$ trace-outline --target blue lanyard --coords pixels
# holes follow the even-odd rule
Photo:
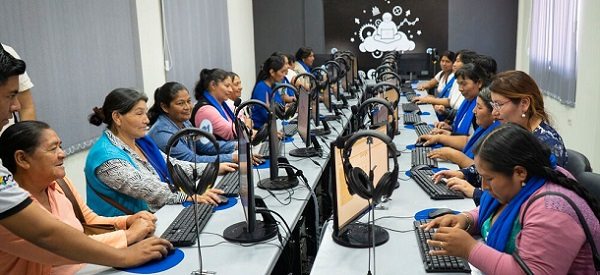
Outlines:
[[[233,113],[225,103],[219,104],[219,103],[209,92],[205,90],[203,93],[204,96],[210,104],[218,110],[220,114],[225,120],[232,121],[234,120],[234,115]]]

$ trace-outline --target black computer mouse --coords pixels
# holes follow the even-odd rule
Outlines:
[[[454,212],[452,209],[446,208],[440,208],[433,210],[428,213],[428,217],[432,219],[448,214],[454,214]]]
[[[223,205],[228,203],[229,198],[225,196],[221,195],[218,195],[219,199],[220,200],[219,205]]]
[[[425,142],[420,141],[420,142],[415,143],[414,146],[417,147],[423,147]]]

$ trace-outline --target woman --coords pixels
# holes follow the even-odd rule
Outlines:
[[[429,158],[438,158],[452,162],[462,168],[470,166],[474,163],[473,159],[474,157],[473,152],[474,146],[484,138],[490,132],[497,127],[500,123],[494,120],[492,113],[491,98],[491,93],[488,88],[484,88],[479,92],[476,105],[473,111],[478,127],[469,139],[467,143],[461,151],[450,147],[445,147],[433,150],[428,155]],[[440,143],[434,138],[428,142],[436,143]],[[432,137],[446,137],[442,135],[435,135]]]
[[[272,89],[276,83],[281,83],[287,72],[287,67],[283,58],[279,56],[270,56],[264,63],[261,70],[258,75],[252,94],[251,98],[261,101],[269,105],[272,98],[275,104],[284,104],[282,97],[278,94],[272,95]],[[260,129],[267,120],[267,111],[262,108],[253,106],[251,116],[253,123],[253,129]]]
[[[65,195],[64,191],[56,181],[62,178],[74,196],[78,206],[81,210],[86,224],[111,224],[120,230],[103,234],[89,236],[94,239],[117,248],[122,248],[137,242],[154,233],[156,217],[144,210],[134,215],[107,218],[99,216],[89,209],[70,181],[65,175],[63,164],[65,154],[61,147],[61,141],[57,134],[46,123],[37,121],[27,121],[17,123],[6,129],[0,138],[0,157],[21,187],[28,191],[34,201],[51,215],[78,230],[83,232],[83,228],[73,209],[74,205]],[[73,274],[81,268],[82,264],[75,264],[22,239],[11,233],[5,227],[0,227],[0,240],[3,244],[0,249],[0,274]]]
[[[234,120],[234,115],[233,111],[225,102],[233,92],[232,89],[232,80],[228,72],[221,69],[203,69],[200,73],[200,78],[194,90],[197,102],[192,112],[193,125],[202,129],[208,127],[212,129],[212,134],[219,140],[229,141],[235,139],[235,130],[233,126]]]
[[[241,79],[237,73],[233,72],[229,72],[229,75],[232,80],[232,92],[229,97],[226,101],[226,103],[231,110],[235,111],[236,106],[235,105],[235,101],[239,99],[241,103],[242,90],[243,88],[242,84]]]
[[[450,255],[462,257],[486,274],[521,274],[522,270],[519,264],[511,254],[517,251],[524,264],[535,274],[595,274],[590,243],[587,241],[580,222],[573,209],[565,199],[559,196],[546,194],[534,200],[536,196],[549,191],[559,193],[571,199],[583,215],[597,246],[600,234],[600,204],[597,199],[570,177],[569,173],[555,164],[550,150],[528,130],[514,123],[501,126],[488,135],[475,151],[475,161],[477,169],[484,180],[484,187],[490,191],[483,194],[480,207],[457,215],[448,215],[437,218],[425,226],[427,228],[438,227],[437,232],[428,243],[440,250],[433,250],[433,255]],[[483,242],[478,242],[469,234],[480,234],[483,238]]]
[[[453,65],[455,58],[455,53],[451,51],[444,51],[440,57],[440,65],[441,71],[437,73],[435,77],[428,81],[417,85],[417,90],[428,90],[437,87],[437,91],[436,96],[441,98],[445,98],[444,93],[445,91],[449,92],[450,89],[453,84],[454,80],[453,69]],[[446,88],[447,84],[448,86],[447,90]]]
[[[530,130],[534,136],[551,149],[551,152],[556,156],[558,165],[563,166],[566,164],[568,158],[566,150],[562,139],[555,129],[549,125],[549,117],[544,108],[543,98],[541,92],[533,79],[528,75],[521,71],[508,71],[497,74],[494,78],[490,86],[494,119],[502,123],[512,122],[520,125],[525,128]],[[456,179],[449,180],[448,185],[455,190],[459,190],[468,196],[472,196],[477,206],[481,195],[481,189],[475,189],[481,186],[481,181],[474,164],[458,171],[451,171],[447,170],[436,173],[434,179],[438,180],[443,177]]]
[[[297,74],[306,73],[310,73],[315,58],[314,53],[312,49],[308,47],[302,47],[297,50],[295,57],[296,61],[294,65],[294,70]]]
[[[423,135],[419,137],[418,141],[423,143],[426,146],[438,143],[460,150],[462,150],[466,144],[469,136],[473,133],[474,129],[473,125],[474,109],[477,102],[477,96],[480,90],[490,82],[486,79],[486,75],[482,68],[473,64],[467,64],[456,72],[457,82],[460,88],[461,93],[465,99],[459,108],[452,124],[447,124],[443,122],[438,123],[439,128],[432,130],[431,134]]]
[[[103,123],[108,127],[89,151],[84,169],[87,183],[87,201],[89,205],[95,212],[104,216],[118,216],[124,213],[102,197],[107,197],[132,212],[144,210],[156,211],[166,204],[176,204],[192,200],[183,192],[172,193],[167,185],[168,177],[165,154],[161,152],[157,145],[146,134],[149,121],[146,112],[146,104],[147,98],[144,94],[134,90],[123,88],[119,88],[110,92],[106,97],[102,108],[95,108],[89,119],[90,123],[99,126]],[[201,174],[207,164],[198,164],[171,159],[172,163],[179,164],[190,177],[197,167],[196,173]],[[220,202],[218,195],[223,191],[216,189],[209,189],[205,194],[196,197],[197,202],[215,204]],[[234,167],[229,164],[220,164],[219,172],[233,171]]]
[[[168,140],[179,130],[193,127],[190,122],[192,107],[191,98],[186,87],[179,83],[175,82],[169,82],[156,89],[154,96],[154,104],[149,110],[148,114],[151,127],[148,134],[162,151],[166,153]],[[177,159],[193,162],[208,163],[215,161],[218,153],[221,162],[237,162],[236,142],[232,141],[219,141],[219,152],[216,151],[212,143],[199,140],[193,144],[182,137],[180,142],[171,148],[171,156]]]

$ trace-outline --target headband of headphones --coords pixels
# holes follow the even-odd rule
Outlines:
[[[272,113],[268,106],[263,102],[259,100],[253,99],[251,99],[241,103],[235,110],[234,115],[235,113],[235,117],[237,117],[239,116],[239,112],[249,105],[256,105],[261,107],[267,111],[268,116],[268,120],[271,120]]]
[[[390,83],[384,82],[383,82],[376,84],[372,89],[372,90],[374,94],[370,96],[375,96],[375,93],[377,93],[378,89],[385,88],[390,88],[396,92],[397,98],[395,101],[390,103],[392,107],[397,106],[400,98],[400,91],[397,86],[394,85]]]
[[[398,81],[398,83],[401,83],[402,80],[400,76],[396,73],[392,71],[387,71],[380,73],[378,76],[379,79],[382,80],[384,76],[389,75],[390,75]]]
[[[297,82],[300,78],[305,77],[309,78],[310,85],[310,89],[313,90],[314,90],[315,87],[317,87],[317,81],[314,75],[310,73],[301,73],[297,75],[292,84],[295,86]]]
[[[319,88],[321,88],[325,87],[329,79],[328,71],[320,67],[315,67],[317,68],[312,69],[311,73],[315,76],[315,80],[316,78],[319,85]],[[326,79],[321,79],[324,78]]]
[[[295,96],[298,97],[298,93],[297,88],[287,83],[278,83],[272,88],[271,99],[272,101],[277,91],[285,88],[289,89],[293,91]]]
[[[368,110],[363,110],[367,107],[373,105],[383,105],[387,109],[388,113],[388,119],[390,115],[393,119],[387,124],[392,126],[392,131],[388,131],[388,138],[392,138],[395,134],[397,122],[396,121],[393,108],[390,102],[381,98],[369,98],[360,104],[357,109],[356,113],[358,120],[362,122],[364,115]]]

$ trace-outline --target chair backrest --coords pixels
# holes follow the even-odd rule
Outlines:
[[[579,179],[579,175],[584,172],[593,172],[589,161],[586,156],[581,153],[571,149],[567,149],[568,159],[565,169],[569,171],[577,179]]]
[[[597,198],[600,199],[600,174],[598,174],[590,172],[584,172],[579,175],[578,181],[581,184]]]

